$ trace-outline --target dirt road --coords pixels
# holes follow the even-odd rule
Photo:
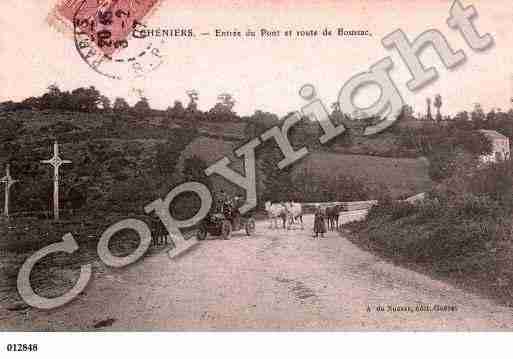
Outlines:
[[[67,306],[51,311],[27,310],[23,312],[9,312],[0,308],[0,329],[5,330],[331,330],[508,330],[513,328],[512,310],[409,270],[397,267],[363,251],[335,232],[331,232],[322,240],[313,239],[311,234],[312,218],[307,215],[305,229],[270,230],[265,222],[257,223],[257,234],[251,238],[237,232],[230,241],[207,240],[176,261],[170,260],[165,252],[149,257],[130,267],[117,270],[103,269],[104,273],[93,278],[85,293]],[[437,304],[450,311],[417,311],[419,304],[434,309]],[[384,308],[383,312],[377,310],[378,304]],[[102,270],[99,264],[95,270]]]

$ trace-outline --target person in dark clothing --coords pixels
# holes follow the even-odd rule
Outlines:
[[[317,206],[315,211],[314,220],[314,233],[315,233],[314,237],[317,238],[320,232],[321,237],[324,237],[324,233],[326,232],[325,217],[325,215],[320,206]]]

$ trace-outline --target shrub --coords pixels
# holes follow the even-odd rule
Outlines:
[[[408,202],[402,201],[391,200],[387,201],[381,201],[370,209],[368,215],[368,219],[373,220],[377,218],[386,217],[390,220],[394,221],[399,219],[410,215],[416,210],[416,206]]]
[[[439,199],[435,198],[427,198],[422,201],[417,203],[416,204],[416,208],[417,218],[420,220],[427,220],[432,219],[435,217],[443,215],[443,207]]]
[[[402,201],[393,201],[390,207],[390,216],[392,220],[395,220],[406,217],[410,215],[414,212],[416,206],[408,202]]]
[[[371,209],[367,218],[365,227],[361,226],[356,229],[368,236],[370,246],[390,258],[404,262],[421,263],[436,273],[469,281],[480,288],[511,303],[513,264],[510,256],[513,252],[512,236],[513,228],[511,189],[512,171],[509,163],[501,163],[484,167],[473,173],[457,172],[450,178],[441,182],[429,193],[423,201],[412,204],[388,200],[382,201]]]
[[[499,202],[506,209],[512,212],[513,210],[513,163],[509,160],[502,162],[488,165],[480,169],[471,177],[469,185],[469,190],[476,194],[489,196],[490,198]]]
[[[482,218],[489,218],[501,213],[501,208],[497,202],[493,200],[486,196],[478,196],[474,194],[470,193],[469,194],[465,194],[460,197],[454,198],[454,207],[458,212],[459,217],[464,218],[475,220]]]

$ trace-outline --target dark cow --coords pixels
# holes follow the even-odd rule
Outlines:
[[[330,206],[326,208],[326,216],[328,224],[328,230],[338,230],[339,226],[338,221],[339,223],[339,214],[341,209],[341,205],[330,205]]]

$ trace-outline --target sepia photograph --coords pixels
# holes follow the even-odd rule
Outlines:
[[[0,207],[0,323],[1,353],[36,352],[45,356],[55,349],[41,333],[81,334],[76,343],[93,343],[121,331],[136,335],[125,341],[127,353],[143,337],[165,345],[158,333],[202,333],[214,342],[216,333],[253,333],[254,344],[268,341],[258,335],[296,333],[295,342],[305,342],[321,333],[353,333],[372,334],[377,341],[392,333],[448,333],[512,332],[513,326],[513,114],[513,7],[506,0],[263,0],[24,0],[2,0],[0,7]]]

